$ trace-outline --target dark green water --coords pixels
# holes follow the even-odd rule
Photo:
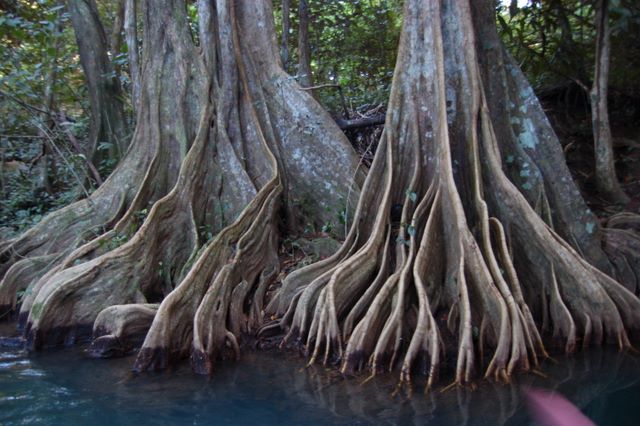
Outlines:
[[[543,367],[549,377],[545,379],[532,375],[518,377],[518,383],[510,386],[484,382],[476,391],[452,390],[445,393],[433,392],[428,396],[418,395],[410,399],[392,397],[393,377],[376,379],[363,386],[356,379],[344,380],[335,373],[321,368],[306,368],[298,357],[279,353],[247,353],[240,362],[227,364],[211,379],[194,376],[187,365],[162,374],[132,375],[129,370],[134,359],[96,360],[85,357],[81,349],[67,349],[31,356],[15,349],[0,348],[0,424],[102,425],[187,424],[429,424],[510,425],[532,424],[520,393],[522,384],[558,390],[578,406],[599,425],[640,425],[640,359],[607,351],[593,351]]]

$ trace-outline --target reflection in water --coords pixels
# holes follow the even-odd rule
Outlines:
[[[460,387],[444,393],[436,391],[426,395],[415,395],[411,398],[392,397],[396,375],[374,380],[361,387],[356,380],[339,380],[315,368],[295,377],[295,394],[328,410],[338,417],[354,416],[364,421],[373,423],[422,424],[429,422],[436,424],[479,425],[519,425],[532,423],[520,390],[523,387],[536,387],[556,391],[565,396],[598,424],[603,425],[640,424],[640,411],[635,411],[640,400],[640,360],[628,354],[593,348],[588,353],[546,362],[542,369],[547,377],[543,378],[534,374],[516,377],[511,385],[492,382],[482,382],[474,392]],[[613,409],[614,405],[621,409]]]
[[[570,359],[560,359],[557,363],[547,362],[542,369],[548,378],[531,375],[517,377],[511,386],[483,381],[475,391],[455,389],[445,392],[434,391],[426,395],[416,394],[411,398],[392,396],[397,375],[381,376],[362,385],[359,378],[344,379],[337,371],[316,366],[305,368],[302,360],[296,356],[274,352],[246,354],[241,362],[224,365],[211,380],[193,375],[187,364],[166,373],[135,376],[129,370],[133,359],[99,360],[89,359],[78,349],[63,350],[29,357],[15,349],[0,349],[0,424],[44,423],[49,424],[278,424],[411,424],[512,425],[531,424],[520,390],[521,386],[532,386],[554,390],[563,394],[598,424],[640,424],[640,412],[634,410],[640,398],[640,361],[626,354],[594,349]]]

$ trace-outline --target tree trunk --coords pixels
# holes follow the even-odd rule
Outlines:
[[[53,186],[52,177],[54,180],[57,175],[55,159],[51,145],[53,141],[48,139],[50,130],[55,126],[50,114],[54,112],[54,88],[57,78],[57,64],[58,56],[61,44],[61,38],[58,34],[54,42],[54,54],[51,59],[47,73],[44,91],[44,98],[43,111],[48,112],[39,114],[41,128],[39,133],[42,137],[43,143],[41,157],[38,161],[37,167],[39,175],[36,180],[36,190],[44,190],[49,194],[53,194]],[[61,25],[58,23],[57,33],[61,33]]]
[[[135,113],[139,112],[138,111],[140,99],[140,80],[139,49],[137,30],[137,13],[136,0],[124,0],[125,4],[124,26],[126,43],[128,47],[128,54],[129,74],[131,81],[131,93],[132,105]]]
[[[281,58],[284,71],[287,70],[289,59],[289,51],[288,40],[290,28],[290,0],[282,0],[282,25],[281,48]]]
[[[507,380],[514,371],[533,369],[546,354],[541,335],[549,329],[569,353],[578,345],[607,340],[629,348],[628,331],[640,327],[640,300],[628,290],[587,262],[586,258],[610,266],[598,244],[600,236],[593,215],[585,208],[563,162],[558,144],[528,83],[504,52],[496,33],[493,1],[406,0],[402,35],[389,104],[385,129],[358,203],[355,219],[343,246],[334,256],[290,274],[266,311],[281,317],[278,323],[264,328],[264,333],[278,326],[287,332],[283,345],[299,338],[313,361],[340,362],[343,373],[368,368],[374,373],[399,368],[401,383],[410,389],[415,365],[423,365],[428,387],[435,383],[443,358],[455,357],[455,384],[470,382],[479,368],[488,377]],[[582,207],[580,212],[567,211],[558,201],[563,197],[568,204]],[[519,165],[517,176],[507,171],[513,162]],[[567,237],[567,242],[554,230],[554,226]]]
[[[506,379],[515,371],[532,369],[546,353],[541,336],[550,330],[566,350],[607,340],[628,348],[627,332],[640,326],[640,299],[586,260],[616,272],[600,247],[600,239],[622,241],[614,229],[600,229],[580,198],[563,164],[557,142],[531,89],[497,40],[492,0],[406,0],[403,32],[383,136],[362,191],[355,153],[328,114],[281,69],[270,2],[198,1],[199,47],[191,39],[184,0],[148,0],[143,4],[144,30],[140,109],[131,148],[117,169],[91,197],[45,217],[40,224],[17,239],[0,243],[2,266],[7,271],[0,286],[0,315],[17,306],[16,290],[28,287],[19,312],[30,349],[73,342],[104,325],[106,346],[150,323],[149,303],[160,303],[135,363],[136,370],[160,369],[189,354],[195,371],[210,374],[217,360],[238,357],[243,336],[260,328],[263,335],[284,328],[286,342],[301,338],[313,360],[340,361],[343,372],[370,367],[374,372],[399,367],[402,384],[410,385],[414,365],[423,360],[429,387],[435,382],[444,356],[456,356],[455,383],[471,382],[476,369],[483,368],[487,376]],[[279,274],[277,247],[282,233],[310,222],[315,226],[331,220],[350,205],[348,193],[360,198],[345,242],[335,255],[291,274],[266,308],[266,292]],[[271,312],[280,318],[275,323],[264,325]],[[638,251],[619,252],[635,260]],[[617,225],[636,218],[617,218]],[[567,209],[560,203],[565,190]],[[517,163],[519,174],[508,168]]]
[[[301,86],[307,88],[313,86],[313,76],[311,68],[311,54],[309,38],[309,9],[307,0],[300,0],[298,13],[299,17],[298,44],[298,52],[299,58],[298,71],[297,75]]]
[[[120,52],[120,50],[122,43],[122,34],[124,26],[125,0],[118,0],[116,12],[114,20],[111,28],[111,32],[109,40],[109,49],[113,58]]]
[[[82,65],[87,85],[91,109],[90,133],[86,151],[87,156],[94,159],[96,164],[105,159],[117,160],[122,157],[128,146],[128,134],[122,101],[122,92],[120,84],[108,55],[109,45],[94,0],[68,0],[67,4],[73,24],[80,55],[80,61]],[[113,146],[108,150],[97,150],[98,145],[103,142],[109,143]]]
[[[607,198],[614,202],[622,204],[628,203],[629,199],[621,188],[616,175],[611,131],[608,113],[608,86],[610,55],[610,32],[608,19],[609,0],[598,0],[596,10],[596,56],[593,86],[590,94],[595,154],[595,174],[596,184],[600,192]]]
[[[317,227],[336,218],[345,208],[350,209],[348,194],[357,197],[363,179],[354,150],[331,118],[280,66],[270,2],[199,1],[200,46],[192,42],[184,0],[164,0],[143,3],[144,28],[142,89],[136,130],[128,153],[113,174],[91,197],[45,217],[39,225],[2,248],[3,268],[9,268],[0,286],[0,306],[5,311],[17,307],[16,290],[29,286],[20,308],[19,319],[31,349],[71,342],[89,336],[97,314],[112,305],[161,303],[136,364],[138,369],[162,368],[175,356],[186,356],[193,347],[195,369],[206,372],[227,346],[240,341],[244,333],[261,323],[265,291],[279,272],[277,249],[280,230],[298,229],[308,223]]]

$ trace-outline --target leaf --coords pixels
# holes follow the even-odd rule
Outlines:
[[[101,150],[99,151],[105,150],[109,150],[114,146],[113,143],[107,142],[100,142],[97,147],[97,150]]]

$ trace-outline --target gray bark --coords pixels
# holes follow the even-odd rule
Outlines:
[[[299,15],[298,51],[299,58],[298,73],[299,82],[302,87],[311,87],[313,84],[313,77],[311,67],[311,53],[309,39],[309,9],[307,0],[300,0],[298,13]]]
[[[111,33],[109,41],[109,46],[112,57],[119,53],[122,41],[122,33],[124,26],[125,0],[118,0],[115,18],[111,29]]]
[[[125,5],[124,26],[126,42],[128,47],[128,51],[129,73],[131,81],[131,95],[134,112],[138,112],[140,93],[140,78],[139,49],[137,31],[137,23],[136,0],[125,0]]]
[[[608,18],[609,0],[598,0],[596,14],[596,26],[597,32],[595,69],[592,89],[590,93],[595,153],[595,172],[596,184],[600,192],[606,197],[615,202],[625,204],[630,200],[621,188],[615,172],[614,156],[611,131],[609,119],[607,102],[608,98],[608,86],[610,55],[610,32]]]
[[[282,25],[281,48],[281,57],[283,68],[287,70],[289,59],[289,54],[288,39],[290,28],[290,0],[282,0]]]

